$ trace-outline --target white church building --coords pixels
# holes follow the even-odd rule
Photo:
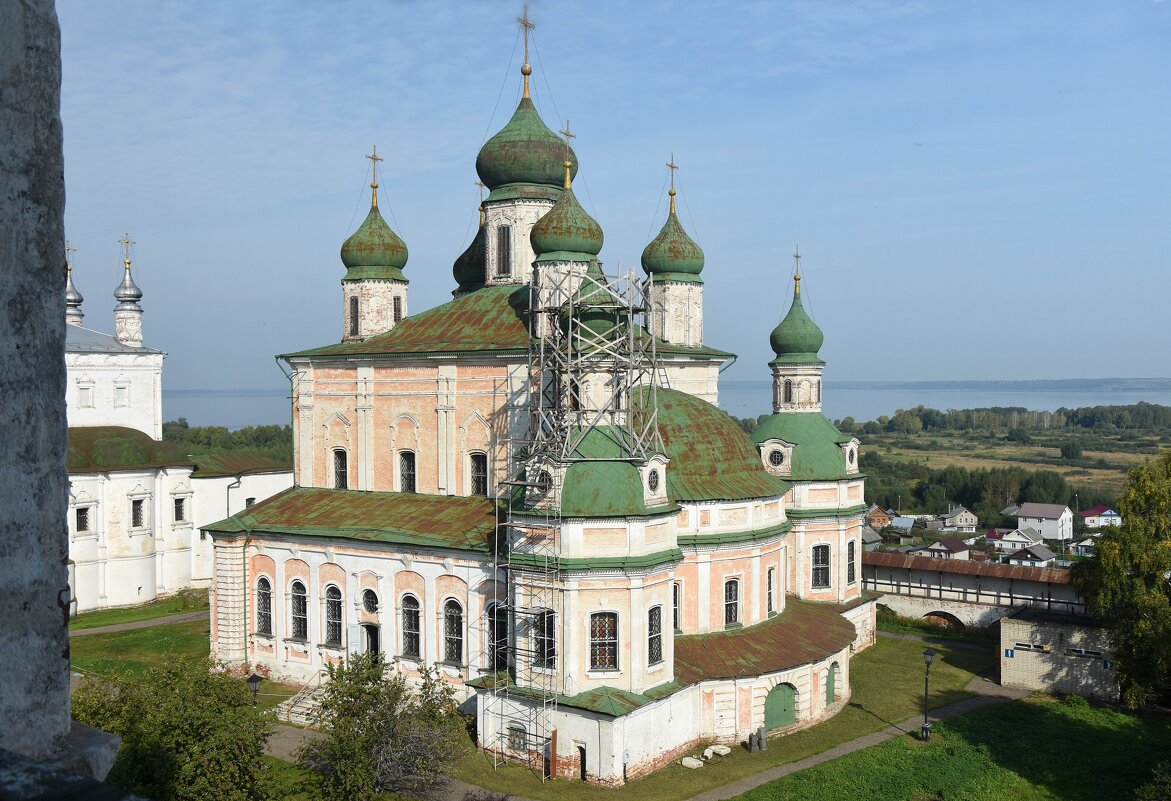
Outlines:
[[[69,425],[69,577],[72,613],[143,603],[188,587],[209,586],[212,570],[212,548],[198,525],[224,517],[291,486],[291,467],[278,461],[250,455],[189,456],[162,439],[162,368],[166,353],[143,345],[141,293],[133,278],[127,237],[122,279],[115,291],[115,335],[84,328],[83,300],[74,283],[71,263],[66,278],[66,327],[67,409]]]

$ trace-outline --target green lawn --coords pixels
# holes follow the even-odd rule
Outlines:
[[[826,750],[838,744],[903,721],[922,711],[923,643],[883,638],[851,660],[853,696],[848,707],[835,717],[813,728],[771,740],[768,751],[750,755],[742,748],[734,748],[730,755],[693,772],[675,763],[647,777],[631,782],[620,790],[607,790],[572,781],[541,782],[528,770],[515,764],[493,769],[491,757],[478,752],[462,760],[453,776],[496,791],[551,801],[627,798],[651,801],[676,801],[778,765],[793,762]],[[937,644],[932,646],[940,653],[932,670],[930,705],[935,707],[971,696],[964,688],[975,675],[988,673],[993,668],[994,654]]]
[[[133,674],[139,674],[173,656],[182,659],[207,659],[209,655],[209,623],[206,619],[182,623],[164,625],[112,633],[95,634],[70,638],[70,653],[71,665],[80,671],[108,675],[118,671],[128,671]]]
[[[70,629],[78,630],[121,623],[141,621],[176,614],[209,609],[208,595],[206,590],[193,589],[180,592],[168,597],[137,606],[88,612],[77,615],[69,622]]]
[[[1031,700],[1000,704],[935,724],[936,733],[928,744],[905,736],[787,777],[737,797],[741,801],[929,801],[936,799],[963,801],[1090,801],[1133,798],[1134,789],[1147,781],[1154,764],[1167,758],[1171,745],[1171,722],[1166,718],[1141,718],[1104,709],[1094,709],[1077,699],[1070,701]]]

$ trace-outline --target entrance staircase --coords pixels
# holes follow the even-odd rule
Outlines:
[[[277,705],[276,710],[276,716],[278,720],[287,722],[300,727],[315,728],[315,716],[325,689],[322,683],[321,675],[307,683],[293,696]]]

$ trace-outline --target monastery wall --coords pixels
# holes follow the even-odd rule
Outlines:
[[[68,379],[66,399],[69,426],[122,426],[142,431],[157,440],[162,438],[162,372],[164,353],[114,353],[68,352],[66,356]]]

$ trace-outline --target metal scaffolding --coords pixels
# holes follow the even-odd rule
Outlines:
[[[495,762],[523,760],[544,779],[552,775],[555,717],[558,696],[574,693],[562,660],[563,574],[561,567],[561,492],[566,474],[574,463],[599,459],[581,446],[599,428],[618,448],[603,458],[641,464],[663,449],[656,422],[655,390],[659,374],[648,299],[651,283],[633,274],[605,275],[596,262],[539,264],[530,283],[528,318],[527,426],[523,436],[508,442],[509,478],[501,482],[497,495],[505,502],[504,521],[494,551],[496,597],[488,617],[488,668],[495,676],[488,708],[492,735],[482,745],[492,751]]]

